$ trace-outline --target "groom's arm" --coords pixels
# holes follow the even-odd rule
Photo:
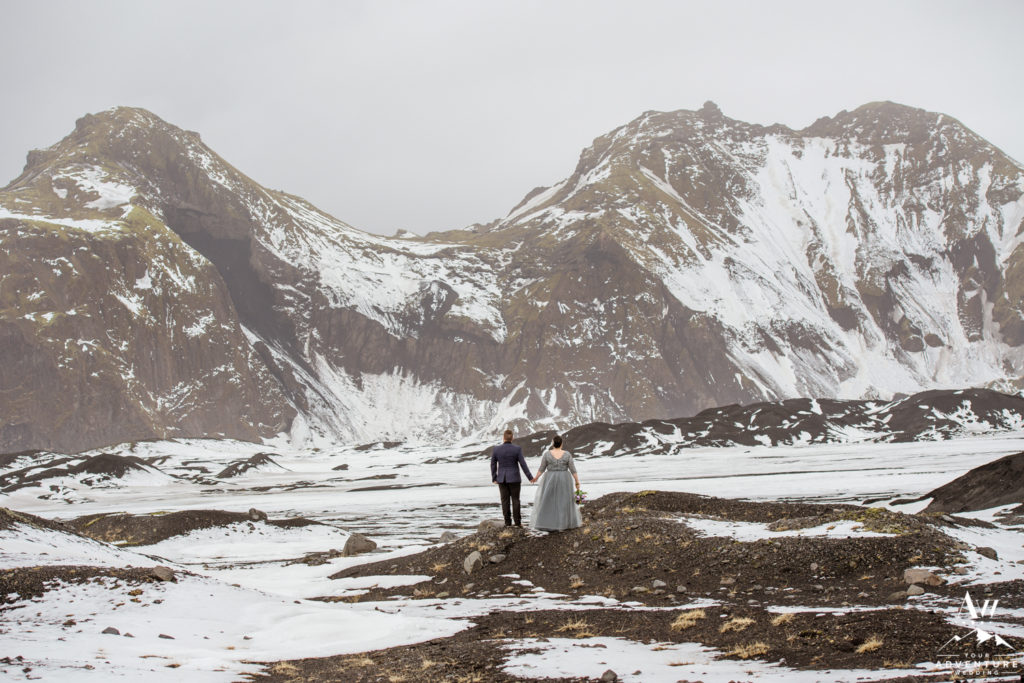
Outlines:
[[[527,479],[533,480],[533,477],[529,469],[522,452],[522,450],[520,447],[518,454],[518,460],[520,465],[522,469],[525,472]]]
[[[493,450],[490,462],[490,467],[492,478],[492,483],[497,483],[497,459]]]

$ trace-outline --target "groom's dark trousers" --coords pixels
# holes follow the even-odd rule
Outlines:
[[[521,511],[520,496],[521,480],[519,470],[522,469],[528,479],[532,479],[532,475],[519,446],[506,442],[496,447],[492,453],[490,466],[493,482],[498,484],[501,498],[502,512],[506,526],[513,524],[521,525]]]
[[[500,495],[502,511],[506,526],[511,525],[512,519],[516,525],[521,525],[521,506],[520,495],[521,483],[510,483],[500,482],[498,484]],[[511,502],[511,517],[510,514],[510,500]]]

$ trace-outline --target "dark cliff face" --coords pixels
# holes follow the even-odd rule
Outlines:
[[[121,441],[148,438],[219,436],[253,440],[286,430],[295,412],[241,329],[231,293],[217,268],[190,248],[159,219],[161,204],[138,192],[139,178],[158,178],[164,165],[182,171],[158,152],[117,137],[117,131],[132,130],[119,120],[94,117],[80,121],[74,133],[55,147],[31,156],[26,172],[0,194],[7,212],[19,216],[0,220],[0,329],[3,369],[0,373],[0,451],[36,448],[73,452]]]
[[[471,230],[387,239],[360,232],[292,196],[263,188],[208,149],[199,138],[139,109],[118,109],[81,119],[66,140],[30,156],[24,173],[0,193],[0,339],[1,451],[35,448],[78,450],[132,438],[221,435],[255,440],[288,429],[297,416],[302,432],[334,439],[412,438],[449,439],[504,427],[565,429],[585,422],[677,417],[718,405],[802,396],[851,398],[965,385],[1016,386],[1024,366],[1024,225],[1024,171],[953,119],[890,103],[875,103],[819,121],[801,131],[736,122],[710,103],[696,112],[650,112],[596,140],[563,183],[534,190],[506,218]]]

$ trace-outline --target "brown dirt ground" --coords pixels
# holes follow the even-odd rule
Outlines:
[[[0,570],[0,606],[15,601],[6,599],[10,594],[17,594],[19,600],[41,596],[57,583],[78,584],[85,583],[103,577],[112,577],[133,585],[159,581],[152,574],[152,569],[132,567],[118,568],[71,565],[57,565],[53,566],[37,566]]]
[[[397,595],[431,600],[531,593],[531,587],[518,585],[502,575],[514,573],[547,591],[577,597],[593,593],[673,610],[622,609],[498,611],[472,619],[472,627],[454,636],[415,645],[344,656],[271,663],[257,681],[524,681],[503,672],[503,641],[526,638],[609,636],[644,642],[696,642],[722,650],[724,657],[744,645],[764,643],[761,659],[806,669],[876,669],[879,681],[943,680],[934,678],[888,678],[885,671],[933,659],[937,646],[958,632],[941,613],[905,608],[889,594],[904,589],[903,569],[919,565],[953,568],[964,560],[959,545],[939,530],[950,521],[934,516],[916,516],[857,506],[746,502],[686,494],[649,491],[607,495],[585,506],[583,528],[543,535],[514,528],[484,530],[411,556],[361,565],[336,573],[332,578],[389,574],[422,574],[434,577],[417,585],[374,590],[347,600],[387,600]],[[783,537],[746,542],[699,536],[678,520],[680,515],[704,515],[727,520],[772,523],[779,528],[797,528],[854,520],[868,529],[897,533],[893,536],[844,539]],[[874,611],[838,613],[802,612],[778,621],[768,606],[789,604],[809,607],[874,606]],[[704,609],[704,616],[685,628],[672,625],[696,598],[719,600],[721,605]],[[1000,584],[993,592],[1005,600],[1024,595],[1024,581]],[[462,562],[474,549],[482,553],[485,566],[468,575]],[[938,595],[957,596],[960,589],[944,586],[926,589]],[[493,564],[487,558],[500,552],[505,558]],[[652,588],[653,580],[665,581],[665,588]],[[877,646],[864,645],[874,639],[883,641]]]
[[[150,545],[172,537],[185,534],[195,530],[241,522],[253,523],[248,513],[217,510],[185,510],[161,514],[137,515],[119,513],[113,514],[104,513],[85,516],[70,520],[66,523],[77,532],[93,539],[125,546]],[[297,527],[320,523],[298,517],[281,520],[265,520],[267,524],[282,527]]]

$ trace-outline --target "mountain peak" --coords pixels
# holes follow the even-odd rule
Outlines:
[[[59,173],[65,168],[86,165],[106,166],[148,155],[147,149],[160,148],[163,154],[172,153],[172,148],[185,149],[203,145],[198,133],[183,130],[165,121],[158,116],[143,108],[120,106],[97,113],[84,115],[76,121],[74,130],[58,142],[45,149],[28,151],[22,174],[8,185],[7,190],[31,181],[40,174]]]
[[[720,120],[724,118],[723,112],[717,104],[710,100],[707,100],[699,111],[700,116],[706,120],[712,121],[713,120]]]
[[[954,119],[934,112],[889,101],[876,101],[862,105],[851,111],[844,110],[832,117],[822,117],[798,133],[806,136],[819,137],[854,138],[866,144],[885,144],[901,142],[910,144],[923,142],[935,132],[945,120],[967,130]]]
[[[97,113],[88,113],[76,120],[76,131],[87,132],[103,125],[117,124],[124,125],[134,125],[140,127],[170,126],[168,123],[152,112],[144,108],[127,106],[117,106]]]

